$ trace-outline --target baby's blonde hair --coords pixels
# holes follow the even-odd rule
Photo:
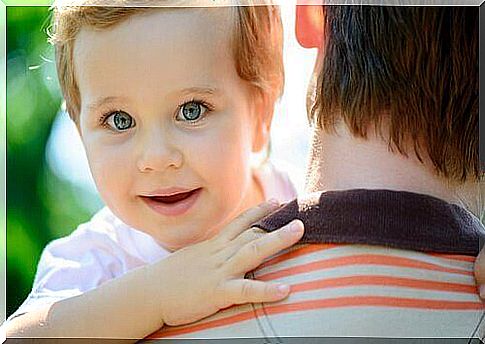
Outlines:
[[[267,0],[259,0],[257,5],[250,0],[246,0],[243,5],[227,7],[235,11],[235,22],[232,28],[232,37],[233,53],[236,70],[240,78],[256,88],[265,99],[267,104],[273,104],[282,93],[284,81],[284,73],[282,57],[282,25],[279,10],[275,5],[265,4]],[[59,3],[53,6],[53,16],[50,34],[50,42],[54,45],[56,53],[56,64],[59,81],[66,103],[67,110],[73,120],[77,123],[80,111],[81,97],[75,76],[73,53],[76,36],[82,27],[88,27],[98,30],[109,28],[122,22],[133,15],[137,15],[168,6],[181,7],[193,5],[195,1],[165,0],[153,0],[148,2],[141,2],[137,0],[110,0],[109,6],[100,3],[96,0],[80,0],[73,3]]]

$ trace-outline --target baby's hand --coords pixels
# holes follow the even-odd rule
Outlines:
[[[289,292],[289,286],[252,280],[244,279],[245,273],[256,268],[268,257],[296,243],[303,236],[303,225],[301,221],[296,220],[276,231],[269,233],[257,228],[247,228],[253,223],[277,208],[276,204],[268,202],[245,212],[222,230],[217,236],[209,240],[179,250],[160,262],[162,283],[161,292],[163,322],[167,325],[181,325],[199,320],[233,304],[240,304],[252,302],[270,302],[280,300],[286,297]]]

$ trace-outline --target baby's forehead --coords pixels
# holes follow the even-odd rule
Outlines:
[[[117,16],[107,9],[105,15],[110,16],[112,24],[104,25],[102,17],[103,13],[98,13],[96,18],[81,26],[74,40],[74,54],[88,50],[84,44],[82,51],[75,51],[87,39],[91,45],[105,41],[125,42],[129,44],[144,40],[151,44],[157,45],[156,38],[160,38],[164,41],[173,41],[173,46],[190,45],[202,40],[207,44],[223,45],[234,42],[234,27],[235,9],[228,7],[212,7],[208,8],[192,7],[155,7],[146,9],[134,9],[128,17],[124,14],[123,9],[119,9],[119,21],[112,18]],[[131,35],[134,30],[141,34],[137,36]],[[94,22],[99,19],[99,23]]]
[[[143,54],[154,54],[158,48],[163,47],[172,54],[164,54],[165,59],[177,53],[197,53],[203,55],[206,49],[217,49],[223,52],[232,49],[233,38],[232,31],[233,23],[232,18],[233,14],[230,8],[189,8],[155,8],[135,14],[117,24],[103,29],[93,26],[83,25],[76,37],[73,50],[75,59],[86,57],[98,50],[105,50],[114,45],[124,45],[127,52],[133,45],[141,48]],[[120,56],[112,56],[109,58],[115,58]]]
[[[160,8],[144,7],[112,7],[117,4],[143,6],[146,2],[138,0],[110,0],[110,6],[96,6],[54,7],[53,23],[50,41],[56,46],[56,56],[59,79],[68,109],[75,120],[79,114],[81,101],[79,79],[85,68],[80,59],[87,58],[94,59],[90,55],[95,45],[94,40],[98,40],[97,51],[109,51],[110,37],[128,47],[132,43],[137,44],[141,37],[146,43],[150,38],[154,46],[161,41],[170,43],[172,51],[192,53],[197,46],[202,54],[207,50],[215,50],[236,69],[240,78],[275,99],[281,94],[283,76],[282,53],[282,29],[278,9],[274,6],[230,6],[235,3],[240,4],[239,0],[235,1],[229,0],[216,1],[210,0],[209,4],[219,3],[226,6],[205,6],[208,1],[195,1],[201,6],[187,8],[187,4],[194,4],[193,0],[183,1],[159,0],[164,4],[178,5]],[[164,17],[137,31],[139,37],[130,36],[134,23],[140,27],[149,22],[155,12]],[[101,57],[105,59],[127,55],[124,50]],[[267,5],[270,0],[247,0],[252,4],[263,3]],[[98,0],[76,0],[83,3],[103,4]],[[153,56],[151,47],[149,43],[142,51]],[[166,54],[157,63],[170,62]],[[195,70],[189,63],[185,69]],[[125,31],[122,35],[119,27],[124,27]],[[213,61],[213,67],[218,67],[217,62]],[[157,38],[154,33],[164,34]],[[105,73],[101,69],[99,74]],[[133,60],[127,63],[134,64]]]
[[[234,90],[241,82],[235,66],[230,30],[224,29],[208,18],[221,18],[222,23],[228,19],[227,9],[217,9],[217,14],[211,13],[211,9],[189,8],[191,9],[158,9],[138,15],[107,30],[84,29],[79,32],[74,49],[74,60],[76,76],[83,105],[98,97],[125,96],[135,100],[160,97],[172,98],[172,94],[193,87],[208,87],[216,89]]]
[[[55,8],[65,8],[81,6],[90,6],[118,8],[125,7],[130,7],[149,8],[153,7],[166,8],[184,8],[193,7],[206,8],[229,7],[245,6],[268,5],[268,0],[220,0],[216,1],[212,0],[54,0],[52,7]]]

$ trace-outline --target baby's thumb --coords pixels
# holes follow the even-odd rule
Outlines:
[[[476,260],[474,268],[476,281],[477,281],[477,285],[479,286],[480,297],[485,300],[485,246],[483,247]]]

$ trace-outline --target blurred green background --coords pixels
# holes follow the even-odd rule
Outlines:
[[[49,22],[49,7],[38,7],[13,6],[7,8],[7,301],[7,316],[13,313],[27,296],[32,286],[38,260],[43,247],[51,240],[68,234],[79,224],[88,220],[101,205],[95,194],[87,188],[56,172],[48,160],[48,140],[52,139],[55,120],[61,107],[62,100],[56,76],[53,49],[47,42],[48,37],[46,32]],[[64,137],[63,145],[70,145]]]

